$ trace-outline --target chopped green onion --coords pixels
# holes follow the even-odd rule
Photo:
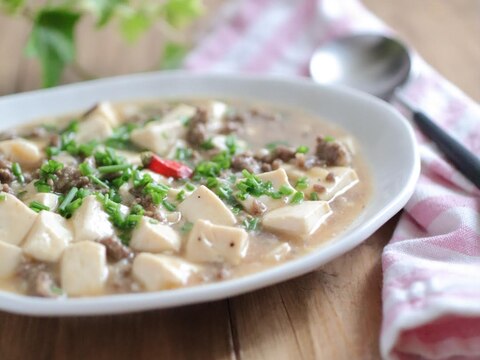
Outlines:
[[[76,195],[78,191],[78,188],[74,187],[72,188],[71,188],[58,208],[59,212],[63,213],[68,205],[72,202]]]
[[[247,231],[256,231],[259,227],[260,219],[255,217],[249,217],[243,221],[243,225]]]
[[[304,145],[301,145],[303,146],[299,146],[296,150],[296,153],[304,154],[308,153],[309,149],[310,148]]]
[[[114,173],[126,170],[132,167],[131,166],[130,164],[120,164],[118,165],[114,165],[104,166],[98,167],[98,171],[102,174]]]
[[[88,175],[88,178],[94,183],[104,188],[108,189],[110,188],[109,185],[97,178],[96,176],[92,175]]]
[[[197,188],[191,183],[186,183],[185,186],[186,189],[191,192],[195,190]]]
[[[34,181],[34,185],[38,193],[50,193],[52,190],[51,186],[50,186],[43,180],[39,180],[35,182]]]
[[[0,194],[0,202],[2,202],[6,200],[6,195],[4,194]]]
[[[290,200],[290,204],[298,204],[302,202],[303,202],[304,198],[304,193],[302,192],[297,191],[292,197]]]
[[[331,142],[335,141],[335,138],[333,136],[327,135],[328,136],[324,136],[323,139],[326,142]]]
[[[34,201],[30,203],[29,206],[32,210],[38,213],[39,212],[43,210],[48,211],[51,209],[47,206],[40,203],[36,201]]]
[[[181,202],[185,199],[186,195],[186,194],[185,190],[182,190],[177,194],[176,199],[177,201]]]
[[[18,162],[14,162],[12,165],[12,171],[13,173],[16,177],[19,183],[23,184],[25,181],[25,179],[21,168],[19,163]]]
[[[57,155],[61,152],[61,149],[57,147],[49,146],[51,147],[47,147],[46,152],[46,153],[49,159],[50,158]]]
[[[300,178],[299,178],[296,183],[295,188],[298,190],[306,190],[304,189],[308,188],[308,184],[309,182],[307,177],[305,176]]]
[[[175,159],[182,161],[184,161],[190,159],[192,156],[192,150],[187,148],[183,148],[179,147],[181,148],[177,148],[175,154]]]
[[[282,185],[279,190],[279,192],[281,195],[288,196],[292,194],[293,194],[294,190],[288,186],[286,185]]]
[[[231,135],[230,135],[226,137],[225,144],[231,155],[235,155],[237,151],[237,145],[235,136]]]
[[[164,199],[162,202],[162,204],[168,211],[172,212],[176,210],[176,206],[168,201],[169,200]]]
[[[89,163],[84,162],[79,165],[79,169],[80,173],[84,176],[92,175],[95,171],[95,169],[88,164]]]
[[[213,139],[211,138],[209,138],[209,139],[200,144],[200,148],[201,148],[205,150],[210,150],[214,148],[215,147],[213,143]]]
[[[310,195],[310,200],[314,201],[318,201],[319,199],[319,197],[317,193],[316,192],[312,192]]]

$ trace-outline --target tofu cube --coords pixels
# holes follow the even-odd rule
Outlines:
[[[132,142],[141,148],[150,150],[160,155],[165,156],[174,146],[178,138],[184,137],[186,133],[187,129],[184,124],[190,118],[196,113],[196,109],[194,107],[186,105],[180,105],[172,110],[164,116],[161,120],[153,121],[143,128],[135,129],[131,134],[131,138]]]
[[[20,263],[22,259],[22,250],[17,246],[1,241],[0,242],[0,279],[9,277],[13,276]]]
[[[114,229],[108,218],[108,215],[104,212],[103,207],[93,195],[86,197],[79,209],[76,210],[70,221],[72,222],[74,231],[74,237],[73,241],[93,241],[112,236],[114,235]]]
[[[346,167],[329,167],[325,168],[321,167],[314,167],[306,171],[303,171],[288,164],[284,166],[290,179],[296,182],[299,178],[307,176],[308,182],[308,189],[303,190],[307,197],[313,192],[317,193],[319,200],[330,201],[334,200],[338,196],[344,193],[357,184],[359,180],[356,172],[352,168]]]
[[[36,194],[24,200],[25,204],[29,204],[34,201],[38,202],[41,204],[49,207],[50,211],[55,212],[57,209],[59,205],[59,196],[55,194],[51,193],[36,193]]]
[[[198,220],[194,225],[189,235],[186,247],[186,257],[190,260],[196,262],[227,262],[233,265],[238,265],[246,255],[248,248],[249,242],[247,233],[244,229],[227,226],[223,226],[215,225],[207,221],[202,220]]]
[[[201,185],[181,203],[178,205],[178,209],[187,220],[191,222],[194,222],[200,219],[210,221],[215,224],[231,226],[237,223],[236,218],[227,206],[222,202],[218,196],[206,187]]]
[[[195,265],[176,257],[166,255],[142,253],[137,255],[133,263],[132,272],[135,279],[148,291],[157,291],[187,285],[192,275],[199,271],[199,267]]]
[[[283,243],[281,244],[276,246],[264,256],[264,259],[271,262],[277,262],[284,261],[291,252],[292,249],[289,243]]]
[[[60,270],[61,286],[68,296],[82,296],[97,295],[103,292],[105,283],[108,275],[108,270],[106,260],[106,249],[103,245],[89,241],[82,241],[71,245],[66,248],[62,256]]]
[[[32,142],[19,138],[15,139],[0,141],[0,154],[2,154],[9,160],[13,162],[17,162],[23,167],[30,169],[40,164],[43,157],[41,152],[37,145]]]
[[[0,197],[5,198],[0,201],[0,240],[14,245],[19,245],[21,244],[32,227],[38,214],[32,210],[14,196],[6,193],[0,192]]]
[[[265,215],[262,223],[265,228],[274,232],[286,233],[303,237],[308,235],[315,231],[326,219],[332,213],[327,201],[306,201],[297,205],[290,205],[272,211]]]
[[[60,258],[67,245],[71,242],[73,235],[68,223],[63,217],[55,213],[47,211],[41,211],[38,216],[32,228],[27,236],[23,246],[23,251],[28,255],[36,260],[48,262],[57,262]]]
[[[164,157],[174,145],[177,138],[182,137],[186,134],[186,127],[180,122],[169,122],[165,123],[157,122],[152,122],[143,128],[135,129],[131,134],[131,139],[134,144],[141,148],[150,150]]]
[[[274,199],[268,196],[264,195],[257,198],[250,196],[245,200],[241,200],[239,201],[247,212],[254,215],[258,215],[255,212],[254,199],[262,203],[266,206],[266,212],[282,207],[286,205],[288,201],[288,195],[280,199]],[[288,179],[287,174],[283,168],[279,168],[279,169],[272,171],[259,174],[256,176],[261,180],[266,182],[270,181],[272,184],[274,189],[277,191],[283,186],[293,191],[296,191],[291,185]]]
[[[153,219],[144,216],[132,233],[132,237],[130,243],[131,248],[136,251],[158,253],[164,251],[170,251],[179,252],[181,245],[181,236],[173,229],[170,226],[159,223]]]

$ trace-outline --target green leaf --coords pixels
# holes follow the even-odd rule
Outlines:
[[[134,42],[150,28],[153,23],[151,19],[145,12],[141,11],[136,11],[127,15],[121,20],[120,25],[120,29],[123,36],[128,42]]]
[[[18,11],[24,5],[25,1],[26,0],[0,0],[0,11],[2,8],[4,9],[9,13],[14,13]]]
[[[168,0],[164,5],[163,9],[165,16],[166,21],[171,25],[175,27],[181,27],[186,25],[193,19],[197,17],[203,13],[203,5],[201,0]]]
[[[164,69],[174,69],[180,67],[185,56],[187,52],[187,48],[181,44],[171,42],[167,42],[164,47],[162,56],[161,61],[161,67]]]
[[[102,27],[106,25],[112,18],[115,12],[119,5],[126,4],[127,0],[84,0],[84,6],[92,12],[94,13],[97,18],[97,26]]]
[[[66,65],[72,62],[75,58],[74,31],[75,26],[81,15],[78,13],[60,8],[47,8],[38,12],[35,17],[33,27],[27,45],[27,54],[36,58],[40,61],[42,69],[43,86],[47,87],[54,86],[58,83]]]

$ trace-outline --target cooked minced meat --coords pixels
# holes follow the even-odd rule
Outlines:
[[[61,295],[61,291],[57,291],[59,287],[52,274],[45,263],[30,262],[30,261],[22,264],[18,272],[18,276],[26,283],[27,291],[30,295],[51,298],[58,297]]]
[[[56,192],[63,193],[67,193],[72,187],[83,188],[87,187],[92,183],[88,177],[82,175],[80,171],[76,168],[71,166],[66,166],[57,173],[58,178],[54,183],[54,187]]]
[[[10,184],[15,178],[11,168],[12,168],[12,163],[4,158],[0,156],[0,183],[6,184]]]
[[[348,166],[351,162],[351,156],[348,150],[345,145],[335,140],[327,141],[322,135],[317,137],[316,155],[319,159],[325,161],[327,166]]]
[[[198,147],[204,143],[208,138],[207,129],[206,125],[208,121],[208,115],[206,110],[202,109],[197,109],[196,113],[189,122],[186,137],[187,142],[192,146]]]
[[[96,241],[106,247],[108,256],[117,261],[126,258],[130,257],[133,253],[130,249],[121,243],[120,239],[116,236],[110,236]]]
[[[250,172],[251,173],[259,173],[261,170],[262,166],[262,162],[261,162],[248,153],[244,153],[233,157],[231,166],[234,171],[239,171],[246,170]]]

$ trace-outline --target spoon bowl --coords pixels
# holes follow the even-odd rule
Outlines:
[[[406,46],[397,40],[377,34],[357,34],[328,42],[316,51],[310,62],[310,73],[315,82],[326,84],[341,84],[361,90],[386,100],[392,96],[394,89],[406,82],[411,71],[411,58]]]

